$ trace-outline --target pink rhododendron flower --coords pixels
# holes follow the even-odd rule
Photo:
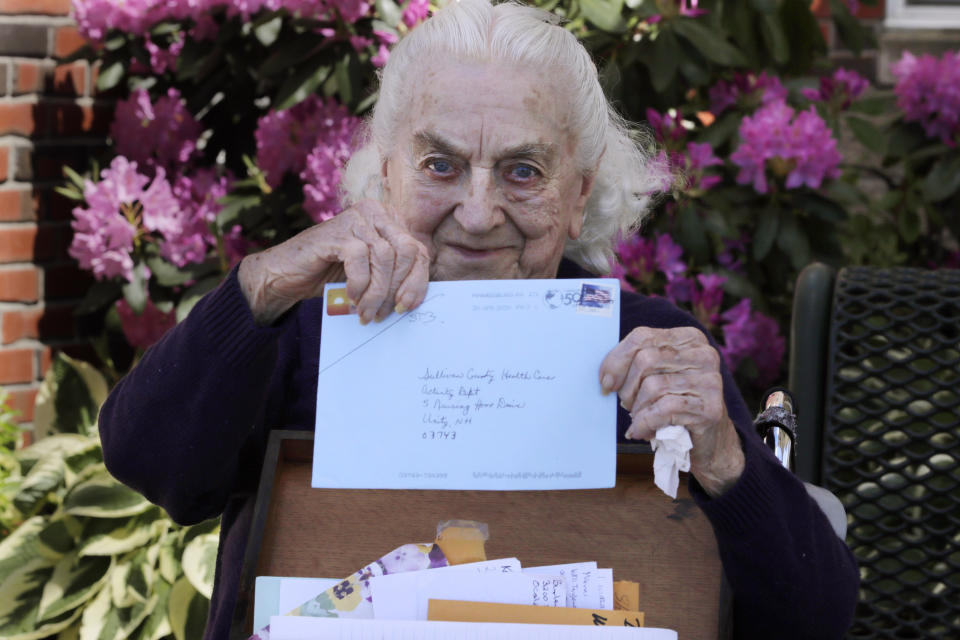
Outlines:
[[[402,19],[405,24],[411,28],[427,17],[429,10],[429,0],[407,0],[402,12]]]
[[[715,274],[697,274],[697,281],[700,286],[693,291],[692,298],[692,306],[696,317],[704,326],[711,330],[720,320],[720,309],[723,297],[723,286],[727,280],[726,276]]]
[[[719,115],[727,109],[741,102],[749,108],[780,100],[785,100],[788,92],[777,77],[768,75],[764,72],[757,74],[749,73],[737,73],[731,81],[721,80],[709,90],[709,97],[711,104],[711,113]]]
[[[193,174],[179,176],[173,186],[173,191],[178,203],[178,212],[172,216],[172,224],[163,234],[163,241],[161,245],[161,255],[173,264],[179,267],[205,260],[210,249],[216,246],[216,237],[212,229],[217,215],[222,208],[218,200],[226,195],[233,180],[228,176],[219,176],[214,169],[207,168],[199,170]]]
[[[141,226],[148,231],[168,232],[176,226],[170,219],[177,215],[179,207],[161,168],[152,181],[137,171],[137,164],[122,156],[116,156],[108,168],[103,170],[100,182],[85,181],[84,192],[87,208],[79,207],[73,210],[74,220],[71,225],[75,232],[69,251],[70,255],[79,261],[80,267],[91,271],[96,279],[100,280],[118,277],[131,281],[133,264],[131,253],[134,249],[133,242]]]
[[[691,189],[697,188],[707,190],[722,181],[722,176],[705,174],[704,170],[709,167],[723,164],[722,160],[715,155],[712,146],[707,143],[697,143],[689,142],[686,147],[686,169],[687,187]]]
[[[611,260],[609,273],[609,277],[618,279],[620,282],[621,289],[626,291],[635,292],[636,290],[627,277],[627,272],[623,265],[615,258]]]
[[[839,68],[830,76],[820,77],[818,89],[807,88],[802,91],[803,95],[810,100],[816,102],[822,101],[834,104],[841,109],[845,109],[869,87],[869,81],[855,71]]]
[[[130,345],[141,349],[146,349],[160,339],[164,333],[176,324],[176,315],[173,309],[166,312],[162,311],[155,306],[152,300],[148,298],[142,314],[137,314],[124,299],[117,300],[116,306],[120,321],[123,334]]]
[[[379,45],[377,54],[371,57],[370,61],[374,66],[379,68],[384,66],[388,61],[390,53],[388,47],[383,44]]]
[[[656,246],[654,241],[644,238],[639,235],[635,235],[625,240],[618,240],[616,247],[616,253],[623,268],[625,275],[646,284],[651,282],[656,270]]]
[[[111,134],[118,154],[125,156],[145,168],[158,164],[169,169],[175,169],[191,160],[197,150],[197,141],[202,131],[202,127],[187,109],[178,91],[171,87],[165,96],[160,97],[156,103],[151,103],[149,94],[143,89],[134,90],[128,98],[117,103],[114,121],[111,126]]]
[[[793,118],[795,111],[783,101],[776,101],[768,104],[742,121],[739,132],[742,142],[729,158],[741,169],[736,179],[739,184],[752,184],[755,190],[761,193],[767,193],[767,168],[771,169],[775,174],[786,177],[785,184],[787,188],[794,188],[804,185],[817,189],[825,177],[839,177],[838,165],[842,159],[836,147],[836,142],[830,130],[812,107]]]
[[[172,71],[176,71],[176,62],[184,46],[185,41],[181,33],[179,40],[175,40],[167,50],[154,43],[150,38],[146,38],[144,44],[150,56],[150,68],[154,74],[162,74],[168,70]]]
[[[327,101],[316,95],[312,95],[289,109],[270,112],[259,119],[255,136],[257,144],[257,163],[266,176],[267,183],[272,187],[278,187],[286,172],[301,174],[307,169],[307,158],[320,144],[334,147],[336,155],[344,144],[348,144],[360,120],[348,112],[346,108],[331,99]],[[331,172],[318,165],[317,176],[326,176]]]
[[[675,276],[667,280],[664,291],[667,298],[672,302],[679,304],[691,302],[694,296],[694,292],[696,285],[693,279],[681,276]]]
[[[652,109],[648,108],[646,112],[647,121],[652,129],[657,140],[662,143],[668,145],[671,143],[681,141],[687,136],[687,130],[684,125],[681,113],[675,109],[671,109],[662,114]]]
[[[665,274],[668,281],[685,273],[687,269],[687,265],[682,261],[683,249],[667,234],[658,234],[656,238],[656,263],[659,270]]]
[[[785,340],[780,334],[775,320],[759,312],[751,311],[749,299],[743,299],[739,303],[722,314],[721,318],[725,323],[722,328],[723,340],[720,350],[729,369],[733,372],[747,358],[751,359],[757,367],[758,373],[756,381],[758,386],[766,386],[776,378],[785,350]]]
[[[920,122],[929,138],[938,138],[947,145],[954,146],[960,137],[960,50],[944,53],[940,59],[928,54],[917,57],[905,51],[899,61],[892,65],[891,70],[897,81],[894,89],[899,107],[904,111],[906,122]]]
[[[341,172],[353,151],[352,140],[355,130],[359,123],[359,119],[350,117],[339,120],[337,128],[331,127],[307,158],[306,167],[300,176],[304,183],[304,208],[314,222],[321,222],[333,217],[341,210],[338,194]]]

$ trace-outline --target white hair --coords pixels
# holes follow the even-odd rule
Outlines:
[[[569,127],[578,135],[575,159],[579,170],[587,174],[596,169],[593,191],[585,207],[583,229],[578,240],[568,240],[563,254],[593,272],[603,274],[609,271],[617,237],[639,227],[653,196],[664,188],[666,169],[643,149],[648,141],[642,133],[631,131],[606,100],[598,80],[596,67],[587,51],[570,32],[558,25],[559,18],[545,11],[510,2],[494,5],[487,0],[455,0],[410,32],[394,48],[381,74],[379,99],[367,125],[365,142],[348,162],[341,185],[343,203],[348,206],[363,198],[382,198],[381,162],[390,152],[398,127],[407,115],[414,88],[427,60],[497,61],[550,72],[549,77],[561,77],[570,99]]]

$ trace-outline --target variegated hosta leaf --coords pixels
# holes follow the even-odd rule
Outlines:
[[[41,459],[50,455],[56,455],[62,459],[66,458],[75,453],[86,450],[90,446],[91,438],[80,434],[66,433],[53,435],[49,437],[38,440],[29,446],[17,451],[15,454],[21,465],[21,471],[25,474]]]
[[[84,532],[84,538],[80,550],[80,555],[114,555],[126,553],[142,546],[163,534],[170,527],[170,521],[159,507],[151,506],[145,511],[126,520],[115,518],[96,518],[89,521]]]
[[[95,431],[97,412],[107,396],[107,383],[101,374],[91,365],[60,353],[52,362],[39,391],[35,402],[34,421],[34,431],[38,438],[42,438],[50,434],[60,432],[73,432],[89,434]]]
[[[179,543],[184,549],[188,543],[196,537],[205,534],[219,532],[220,528],[220,522],[218,518],[214,518],[196,524],[184,527],[180,531],[180,536]]]
[[[91,469],[99,468],[103,468],[103,455],[102,448],[98,439],[91,437],[87,448],[75,452],[69,455],[64,459],[65,465],[65,481],[68,488],[77,482],[85,478],[91,473]]]
[[[0,585],[0,638],[31,630],[36,620],[36,615],[43,587],[53,572],[52,567],[34,559],[23,564],[9,575]]]
[[[146,603],[140,603],[130,607],[118,608],[113,606],[110,587],[105,585],[96,596],[83,610],[79,636],[79,640],[124,640],[146,619],[155,608],[159,598],[155,593]]]
[[[11,615],[5,617],[0,623],[0,637],[4,640],[40,640],[56,634],[68,627],[81,615],[82,609],[78,607],[66,612],[55,618],[43,623],[37,623],[37,615],[42,587],[38,586],[34,590],[24,593],[22,599],[17,602]]]
[[[172,587],[168,603],[168,615],[170,625],[176,640],[192,640],[202,637],[209,607],[209,600],[198,593],[187,578],[183,576]]]
[[[32,514],[37,506],[43,502],[47,495],[65,487],[64,476],[65,469],[63,460],[59,453],[54,453],[38,460],[23,479],[13,500],[16,507],[21,513]]]
[[[40,537],[47,525],[44,518],[36,516],[26,520],[6,538],[0,541],[0,590],[10,577],[23,570],[25,566],[38,567],[53,567],[59,560],[62,554],[50,549],[45,545]],[[0,600],[0,607],[4,606],[2,600]]]
[[[80,625],[79,621],[76,621],[69,626],[61,631],[57,636],[57,640],[79,640],[79,633]]]
[[[57,513],[52,516],[38,534],[38,541],[42,545],[41,549],[44,554],[51,558],[58,558],[62,555],[73,550],[76,545],[76,538],[79,532],[72,530],[70,519],[62,515],[62,513]]]
[[[52,575],[44,586],[37,616],[40,623],[53,619],[81,605],[95,595],[106,581],[113,559],[104,557],[81,557],[74,553],[64,556],[55,568]]]
[[[136,640],[159,640],[173,634],[169,621],[168,612],[168,605],[171,588],[171,584],[159,576],[152,586],[152,591],[157,595],[157,602],[151,613],[131,636]]]
[[[219,536],[214,533],[208,533],[195,538],[187,544],[182,557],[183,572],[197,591],[209,599],[212,594],[216,565]]]
[[[172,584],[179,578],[182,572],[181,563],[175,551],[177,535],[168,534],[161,542],[159,546],[158,566],[160,574],[168,583]]]
[[[139,514],[149,509],[153,505],[140,494],[120,483],[104,471],[74,485],[63,498],[63,511],[69,515],[102,518],[120,518]]]
[[[142,549],[132,554],[114,569],[110,577],[111,595],[114,607],[121,608],[130,607],[147,601],[150,596],[150,586],[154,580],[155,570],[147,550]]]

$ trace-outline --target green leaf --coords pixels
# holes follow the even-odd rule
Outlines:
[[[904,242],[908,243],[912,243],[916,241],[921,233],[922,223],[919,213],[914,206],[906,206],[900,210],[897,220],[897,228]],[[908,193],[908,203],[910,196]]]
[[[64,174],[73,185],[74,185],[82,192],[85,186],[85,179],[69,166],[65,164],[62,168]]]
[[[810,247],[809,240],[805,232],[800,226],[795,216],[788,214],[780,215],[781,222],[776,244],[778,248],[784,252],[789,257],[791,264],[796,271],[802,270],[810,261]]]
[[[867,148],[876,153],[883,154],[886,150],[886,141],[878,128],[868,121],[858,117],[848,116],[846,121],[857,140]]]
[[[205,624],[209,602],[199,594],[186,577],[182,577],[172,587],[169,598],[168,605],[169,622],[176,640],[193,640],[202,636]]]
[[[27,474],[33,467],[37,463],[43,458],[54,453],[64,458],[73,453],[85,450],[90,445],[91,437],[73,433],[65,433],[51,435],[38,440],[26,448],[16,452],[16,456],[21,465],[21,470]]]
[[[219,540],[219,534],[210,533],[195,538],[189,542],[184,550],[182,561],[184,574],[196,590],[204,596],[209,599],[212,594]]]
[[[79,636],[80,640],[121,640],[127,637],[149,616],[156,606],[160,596],[156,594],[146,603],[142,603],[126,608],[118,608],[113,606],[110,586],[104,586],[87,606],[83,608],[83,612]],[[195,638],[202,637],[202,628],[200,632]]]
[[[923,132],[919,127],[911,126],[895,126],[889,134],[886,150],[886,154],[895,158],[903,157],[924,145],[927,141]]]
[[[123,77],[126,71],[124,64],[118,60],[102,68],[98,76],[96,85],[99,92],[105,92],[117,86]]]
[[[100,281],[94,283],[92,287],[88,290],[80,304],[75,311],[75,315],[82,316],[99,310],[117,300],[123,294],[119,283],[112,281]]]
[[[136,638],[140,640],[157,640],[172,635],[172,630],[169,623],[168,614],[169,598],[171,590],[171,584],[163,579],[156,579],[152,585],[153,591],[156,595],[156,603],[149,615],[137,631]]]
[[[115,480],[108,472],[104,471],[75,485],[64,497],[63,508],[65,513],[76,516],[86,516],[100,518],[119,518],[139,514],[152,507],[151,503],[138,493]]]
[[[258,41],[267,48],[275,43],[279,35],[283,25],[283,18],[279,15],[259,25],[254,28],[254,34]]]
[[[623,0],[580,0],[580,8],[586,18],[599,29],[608,33],[623,33],[626,29],[626,24],[623,19],[621,13],[623,6]]]
[[[99,410],[107,395],[108,387],[105,378],[91,364],[71,358],[60,351],[53,360],[49,369],[39,390],[35,404],[34,429],[36,435],[41,438],[52,433],[73,433],[88,434],[94,432]]]
[[[71,187],[55,186],[54,190],[61,195],[69,199],[79,202],[84,202],[84,198],[82,193]]]
[[[217,270],[218,266],[215,262],[193,263],[189,264],[184,267],[177,267],[159,256],[151,256],[146,259],[146,263],[151,271],[152,277],[157,284],[164,287],[171,287],[180,286],[191,280],[196,280]]]
[[[780,212],[778,208],[773,207],[767,211],[760,212],[760,216],[755,234],[753,240],[753,256],[755,260],[762,261],[768,254],[774,243],[780,224]]]
[[[58,562],[62,554],[54,553],[41,541],[40,536],[46,525],[45,520],[42,516],[34,516],[26,520],[9,535],[0,542],[0,585],[4,584],[10,577],[23,570],[23,566],[32,565],[39,567],[52,567]]]
[[[924,196],[927,200],[934,202],[944,200],[955,194],[960,188],[960,154],[955,153],[952,158],[945,159],[936,163],[927,175],[923,182],[922,188]]]
[[[714,30],[695,19],[679,18],[669,22],[677,34],[685,39],[708,59],[716,64],[724,66],[747,66],[748,63],[738,49],[719,36]]]
[[[145,308],[148,297],[147,284],[147,280],[144,263],[138,263],[132,271],[132,280],[123,284],[121,288],[124,298],[133,311],[138,315],[142,314]]]
[[[330,74],[331,69],[329,65],[316,64],[311,61],[306,63],[292,76],[283,83],[273,98],[273,102],[277,111],[289,108],[297,104],[315,92],[318,87],[325,81]]]
[[[671,30],[663,30],[654,42],[650,42],[650,63],[647,67],[654,89],[660,92],[666,90],[673,81],[678,69],[678,63],[681,57],[679,43]]]
[[[781,24],[778,16],[773,14],[764,14],[760,20],[760,26],[761,34],[767,47],[773,55],[774,61],[778,64],[784,64],[788,62],[790,57],[790,50],[788,41]]]
[[[64,477],[64,466],[63,461],[58,455],[51,455],[43,458],[34,465],[21,483],[13,500],[14,505],[20,512],[28,515],[34,513],[35,507],[41,504],[45,497],[62,485]]]
[[[703,264],[709,260],[710,250],[707,234],[700,216],[695,207],[689,202],[680,207],[678,220],[679,226],[679,240],[683,247],[689,251],[691,255],[698,263]]]
[[[199,281],[188,289],[183,295],[176,309],[176,314],[177,322],[184,320],[197,302],[207,293],[215,288],[219,283],[222,278],[218,275],[209,277]]]
[[[736,137],[741,121],[741,115],[731,111],[728,111],[720,116],[715,122],[701,132],[698,137],[698,141],[708,143],[715,149],[719,148],[729,140]]]
[[[855,112],[867,115],[880,115],[892,112],[895,108],[896,102],[893,95],[889,95],[874,96],[857,100],[851,103],[849,110]]]
[[[394,0],[375,0],[375,6],[377,15],[388,25],[392,28],[396,28],[402,19],[402,10]]]
[[[846,219],[847,215],[846,210],[836,202],[817,193],[797,193],[794,200],[801,209],[821,219],[829,222],[838,223]]]
[[[108,518],[91,520],[84,531],[84,539],[79,550],[80,556],[111,556],[125,553],[138,549],[159,536],[171,525],[164,512],[158,507],[153,507],[127,520]]]
[[[67,553],[73,550],[76,545],[75,538],[68,525],[65,517],[55,514],[49,522],[40,532],[38,536],[38,542],[44,546],[47,550],[44,555],[50,557],[56,557]]]
[[[112,558],[104,557],[91,557],[85,558],[72,553],[63,558],[54,569],[52,576],[44,586],[37,616],[39,622],[49,621],[81,605],[95,595],[105,582],[113,562]]]
[[[776,0],[750,0],[749,5],[756,11],[764,15],[769,15],[775,13],[778,9],[780,3]]]

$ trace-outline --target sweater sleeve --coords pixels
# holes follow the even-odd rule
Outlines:
[[[291,316],[281,320],[281,326],[257,327],[241,292],[235,268],[219,287],[200,300],[186,319],[165,334],[112,390],[100,412],[99,426],[106,467],[114,476],[165,509],[175,521],[188,524],[221,514],[230,494],[245,487],[254,488],[258,479],[271,408],[282,385],[282,372],[277,368],[279,339],[284,332],[283,323],[296,322]]]
[[[769,638],[826,640],[843,638],[851,623],[858,597],[859,570],[852,552],[836,534],[822,510],[810,496],[800,479],[780,464],[753,430],[751,418],[728,372],[724,372],[725,396],[728,409],[740,435],[746,461],[745,470],[735,485],[720,497],[712,499],[690,477],[691,493],[712,524],[725,574],[734,594],[734,637],[738,640]]]
[[[745,470],[737,482],[719,498],[711,499],[690,475],[690,492],[711,523],[716,539],[723,568],[733,594],[735,640],[798,639],[828,640],[843,637],[850,624],[858,597],[859,571],[852,552],[836,534],[816,502],[810,496],[800,479],[780,464],[753,429],[753,419],[729,371],[723,366],[724,402],[739,434],[745,457]],[[662,299],[630,297],[620,332],[624,335],[638,325],[657,327],[700,326],[695,319]],[[630,420],[628,415],[621,411],[621,434]],[[713,338],[704,330],[714,347]]]

